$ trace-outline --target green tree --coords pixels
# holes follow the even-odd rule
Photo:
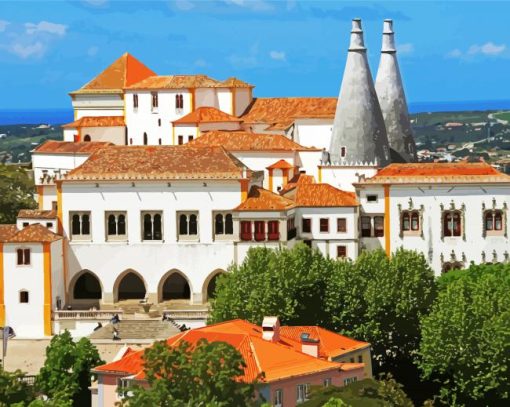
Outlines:
[[[91,369],[99,365],[105,363],[101,359],[97,350],[87,338],[83,338],[76,342],[72,338],[67,329],[64,333],[54,336],[46,350],[46,359],[44,365],[36,378],[36,388],[43,393],[48,396],[50,400],[72,400],[72,406],[90,406],[91,398],[89,388],[91,384]]]
[[[17,403],[22,406],[29,403],[34,397],[33,388],[23,381],[24,373],[19,370],[12,372],[7,372],[0,367],[0,407],[6,407],[11,406]]]
[[[199,406],[210,407],[247,406],[252,404],[257,382],[245,383],[238,380],[244,373],[246,365],[242,356],[235,348],[225,342],[209,342],[201,339],[194,347],[184,340],[176,347],[171,347],[164,341],[157,342],[151,347],[146,349],[143,356],[145,377],[150,387],[132,385],[125,390],[122,405],[144,407],[161,406],[159,407]]]
[[[6,165],[0,164],[0,224],[16,222],[16,217],[20,209],[32,209],[38,207],[33,198],[34,187],[34,183],[29,177],[26,171],[21,167],[10,165]]]
[[[469,269],[450,273],[441,278],[439,282],[440,292],[430,314],[422,319],[422,337],[419,364],[425,378],[434,380],[441,384],[440,397],[443,402],[449,405],[496,405],[509,404],[510,390],[510,265],[473,265]]]
[[[265,248],[251,248],[242,264],[231,266],[228,273],[221,276],[217,282],[216,297],[212,302],[210,322],[218,322],[238,318],[246,319],[254,323],[260,324],[264,316],[271,315],[278,315],[283,323],[290,324],[304,324],[323,325],[325,316],[322,307],[321,299],[324,295],[330,276],[334,269],[334,261],[325,257],[317,250],[312,250],[303,244],[298,244],[291,250],[277,250]]]

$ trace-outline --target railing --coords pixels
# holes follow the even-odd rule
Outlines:
[[[56,320],[84,319],[97,320],[110,320],[115,314],[122,318],[123,311],[119,310],[107,310],[109,311],[101,310],[58,310],[53,312],[53,319]]]
[[[196,319],[198,320],[207,319],[209,315],[209,309],[200,309],[198,310],[162,310],[162,314],[167,316],[175,320],[189,319],[192,320]]]
[[[20,381],[25,383],[29,386],[33,386],[35,384],[35,380],[36,376],[34,375],[24,375],[24,376],[20,378]]]

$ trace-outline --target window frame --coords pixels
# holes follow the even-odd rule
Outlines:
[[[462,215],[460,210],[454,210],[443,210],[441,218],[443,229],[443,237],[454,238],[463,237],[463,230],[464,226],[462,220]],[[457,228],[454,226],[456,225],[455,220],[457,217],[458,225],[458,231],[456,231]]]
[[[134,93],[133,96],[133,110],[137,111],[139,106],[139,103],[138,94]]]
[[[91,230],[92,226],[91,211],[69,211],[69,219],[70,229],[69,227],[71,241],[92,241],[92,235]],[[75,235],[74,231],[73,226],[74,219],[73,221],[74,216],[79,216],[79,229],[80,233]],[[88,215],[88,234],[83,234],[83,217]]]
[[[373,217],[373,236],[377,238],[384,237],[386,232],[385,229],[385,219],[383,215],[376,215],[374,216]]]
[[[184,136],[182,135],[178,135],[178,145],[183,145],[184,143]]]
[[[159,107],[159,99],[158,92],[151,91],[151,111],[153,112],[157,112]]]
[[[21,246],[16,249],[16,266],[19,267],[28,267],[32,265],[31,262],[31,248],[23,246]]]
[[[25,289],[22,289],[18,291],[18,303],[21,304],[29,304],[30,302],[30,294],[29,290]],[[22,301],[22,294],[26,294],[26,301]]]
[[[503,236],[505,233],[505,229],[506,225],[505,218],[503,210],[499,209],[490,209],[484,211],[483,216],[483,229],[486,236]],[[490,220],[491,228],[487,228],[488,222],[488,216],[490,216]],[[497,221],[498,221],[497,217],[499,217],[500,227],[496,229]]]
[[[140,212],[141,234],[141,242],[164,242],[164,225],[163,210],[145,210]],[[146,238],[145,227],[145,218],[148,214],[150,216],[151,226],[151,238]],[[155,234],[156,234],[154,225],[155,223],[155,217],[159,215],[160,217],[160,234],[161,238],[159,239],[154,238]]]
[[[196,242],[200,240],[200,212],[197,210],[188,210],[184,211],[176,211],[176,221],[177,229],[176,227],[177,237],[177,241]],[[186,234],[181,233],[181,216],[186,216],[186,220],[187,230]],[[196,226],[196,233],[190,234],[190,227],[192,216],[195,216]]]
[[[411,210],[402,210],[400,218],[400,230],[403,236],[417,236],[421,235],[422,231],[422,218],[420,210],[415,210],[409,209]],[[414,227],[414,223],[415,219],[417,223],[417,228]]]
[[[105,217],[104,215],[105,223],[105,242],[128,242],[128,220],[127,211],[105,211]],[[109,232],[109,219],[112,215],[115,217],[116,233],[111,235]],[[124,228],[125,234],[119,234],[119,216],[124,216]]]
[[[366,194],[366,202],[369,203],[377,203],[379,201],[378,196],[380,195],[376,194]]]
[[[312,233],[312,218],[307,218],[303,217],[302,220],[301,224],[302,230],[301,232],[304,234],[308,234]],[[305,229],[305,226],[307,223],[307,227]],[[308,230],[305,230],[306,229]]]
[[[329,233],[330,229],[329,225],[330,223],[330,219],[328,218],[319,218],[319,232],[322,233]],[[325,224],[325,228],[323,228],[323,227]],[[323,221],[324,223],[324,225],[323,226]]]
[[[275,389],[274,393],[273,404],[274,407],[283,407],[283,389],[279,388],[280,389]]]
[[[234,235],[234,223],[233,216],[232,212],[226,211],[213,211],[212,216],[213,234],[214,240],[229,240],[233,239]],[[218,216],[221,216],[221,221],[222,229],[221,233],[218,233],[217,228],[218,224],[217,220]],[[230,221],[228,221],[228,217],[230,217]],[[227,233],[228,229],[231,232]]]
[[[345,245],[337,245],[336,250],[337,248],[337,259],[343,259],[347,258],[347,246]],[[340,253],[343,252],[343,255]]]
[[[373,237],[372,236],[372,217],[367,215],[364,215],[360,216],[360,237],[365,238]],[[364,221],[368,221],[368,229],[363,227],[364,225]]]
[[[343,217],[339,218],[337,218],[337,233],[347,233],[347,218]]]

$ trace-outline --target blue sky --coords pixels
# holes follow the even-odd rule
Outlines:
[[[510,2],[381,2],[231,0],[197,1],[189,0],[146,2],[104,0],[64,1],[2,1],[0,8],[0,109],[70,107],[70,100],[67,93],[80,87],[126,51],[131,53],[159,74],[204,73],[219,79],[235,76],[254,84],[256,96],[338,96],[349,39],[350,19],[362,17],[372,72],[375,77],[378,63],[383,18],[394,18],[400,65],[409,102],[464,100],[510,99],[510,29],[508,24]]]

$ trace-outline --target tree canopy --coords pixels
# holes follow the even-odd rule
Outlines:
[[[19,369],[14,372],[7,372],[0,367],[0,407],[9,407],[16,404],[23,406],[29,403],[33,399],[34,395],[32,388],[23,380],[24,374]]]
[[[198,341],[194,347],[184,340],[177,347],[171,347],[164,341],[156,342],[153,346],[146,349],[143,356],[145,377],[148,382],[149,387],[132,384],[123,393],[123,405],[146,407],[158,406],[162,407],[197,406],[211,407],[248,406],[252,404],[257,382],[245,383],[237,379],[244,373],[246,365],[242,356],[235,348],[225,342],[209,342],[205,339]]]
[[[436,380],[441,386],[441,400],[448,405],[501,405],[510,402],[510,268],[507,264],[472,266],[468,269],[448,273],[439,279],[440,292],[430,314],[423,317],[419,365],[425,378]]]
[[[11,223],[15,223],[17,215],[20,209],[32,209],[38,207],[33,198],[34,184],[24,169],[14,165],[8,165],[0,164],[0,224]]]
[[[64,333],[54,336],[46,350],[46,359],[44,364],[36,378],[36,388],[44,394],[51,400],[71,400],[73,406],[90,406],[91,400],[89,387],[91,384],[91,369],[99,365],[105,363],[101,359],[97,350],[87,338],[81,338],[78,342],[73,341],[70,333],[66,330]]]

